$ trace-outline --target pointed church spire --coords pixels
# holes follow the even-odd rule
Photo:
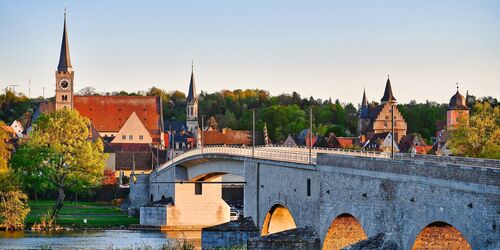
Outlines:
[[[364,107],[368,107],[368,102],[366,96],[366,92],[364,88],[362,102],[361,106]]]
[[[194,76],[194,64],[192,61],[192,70],[190,82],[189,90],[187,98],[187,101],[190,102],[196,100],[196,92]]]
[[[72,67],[71,65],[69,49],[67,33],[66,22],[66,11],[65,9],[64,18],[64,24],[62,42],[59,62],[57,70],[60,71],[72,71]]]
[[[360,111],[359,118],[364,119],[369,117],[369,105],[368,101],[366,97],[366,92],[364,88],[363,95]]]
[[[385,88],[384,94],[381,100],[381,102],[382,104],[388,102],[396,102],[396,98],[393,96],[392,89],[389,77],[389,74],[388,77]]]

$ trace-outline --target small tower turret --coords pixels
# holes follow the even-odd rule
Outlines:
[[[458,125],[459,118],[463,118],[468,119],[469,115],[469,109],[466,104],[466,98],[459,93],[459,88],[457,82],[457,90],[455,94],[450,98],[450,100],[447,112],[447,128],[448,130],[453,129]]]

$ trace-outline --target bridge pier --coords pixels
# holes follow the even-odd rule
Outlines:
[[[272,216],[268,212],[273,212],[275,207],[279,205],[287,209],[294,220],[289,222],[299,227],[305,227],[316,228],[317,224],[314,222],[319,215],[319,203],[321,183],[318,172],[315,167],[303,164],[287,163],[281,163],[269,161],[255,160],[245,160],[245,178],[246,182],[245,191],[245,216],[249,216],[253,218],[254,222],[261,230],[268,227]]]

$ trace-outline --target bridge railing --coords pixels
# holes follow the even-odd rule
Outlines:
[[[215,145],[213,146],[206,146],[202,148],[195,148],[187,151],[177,156],[162,166],[159,170],[188,158],[205,154],[214,154],[229,155],[245,157],[290,162],[305,164],[317,164],[317,153],[355,156],[377,158],[390,158],[390,153],[386,152],[354,150],[352,149],[328,148],[319,148],[315,147],[311,149],[311,155],[309,155],[309,148],[304,146],[291,147],[285,146],[258,146],[253,151],[251,147]],[[456,157],[412,154],[404,153],[395,153],[395,159],[412,160],[438,162],[485,167],[500,168],[500,161],[488,159],[481,159],[462,157]]]

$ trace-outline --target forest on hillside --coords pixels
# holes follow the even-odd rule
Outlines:
[[[252,129],[252,110],[256,111],[256,128],[261,130],[266,122],[269,135],[274,142],[281,142],[290,134],[296,134],[309,126],[309,109],[312,108],[313,122],[313,132],[327,136],[331,131],[338,136],[353,136],[357,134],[358,104],[348,103],[330,99],[323,100],[312,97],[306,98],[295,92],[273,96],[268,91],[259,89],[250,89],[224,90],[212,93],[201,92],[199,96],[199,117],[204,116],[206,121],[209,117],[214,116],[219,128],[246,129]],[[435,135],[437,122],[446,119],[447,104],[441,104],[429,101],[423,103],[411,102],[397,105],[408,125],[408,133],[420,133],[428,142]],[[167,91],[153,87],[146,91],[132,92],[121,91],[104,94],[109,95],[137,95],[160,96],[163,104],[163,116],[166,121],[184,121],[186,117],[185,111],[186,101],[186,94],[180,91]],[[7,91],[0,96],[0,119],[8,124],[17,119],[24,120],[27,114],[33,113],[38,105],[43,99],[39,98],[28,98],[22,94],[14,95],[12,91]],[[467,105],[472,108],[475,101],[488,102],[493,106],[498,105],[498,99],[490,97],[477,98],[468,94]],[[104,95],[89,86],[77,92],[80,95]],[[373,102],[369,105],[376,105],[379,103]]]

